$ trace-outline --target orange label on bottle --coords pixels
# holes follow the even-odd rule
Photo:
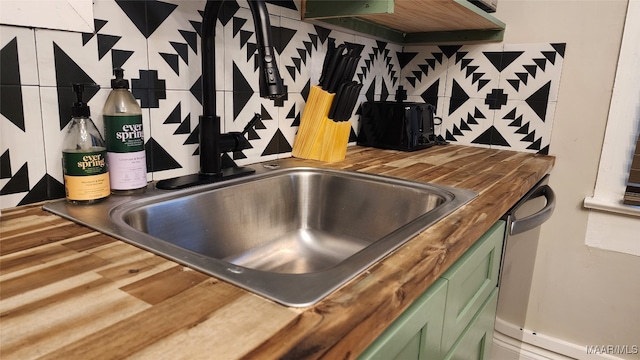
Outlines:
[[[110,195],[109,173],[102,174],[87,176],[76,176],[64,175],[64,178],[66,195],[69,200],[94,200],[103,198]]]

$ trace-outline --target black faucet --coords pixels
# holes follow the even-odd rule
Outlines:
[[[255,122],[260,119],[260,115],[256,114],[244,131],[221,134],[220,127],[220,117],[216,115],[215,38],[215,25],[224,0],[208,0],[206,4],[201,27],[202,94],[203,112],[199,119],[199,141],[200,173],[159,181],[156,186],[161,189],[175,189],[225,180],[254,173],[253,169],[234,166],[223,170],[221,155],[226,152],[238,151],[244,148],[247,142],[244,135]],[[284,86],[275,61],[275,52],[273,48],[269,15],[264,0],[249,0],[248,4],[252,13],[257,41],[260,71],[259,86],[260,96],[264,98],[275,99],[285,95]]]

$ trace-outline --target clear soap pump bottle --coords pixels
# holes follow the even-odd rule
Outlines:
[[[124,77],[124,70],[116,67],[113,72],[116,78],[111,80],[112,89],[105,103],[103,110],[103,116],[107,149],[107,156],[110,172],[111,191],[113,194],[126,195],[144,192],[147,185],[147,170],[141,109],[133,95],[129,90],[129,82]]]
[[[108,169],[106,161],[106,148],[104,139],[90,117],[90,107],[82,100],[82,94],[85,86],[96,86],[94,85],[72,84],[73,90],[76,94],[77,101],[72,105],[72,118],[66,128],[66,133],[63,143],[62,158],[65,192],[67,201],[74,204],[91,204],[107,198],[110,194],[110,186]]]

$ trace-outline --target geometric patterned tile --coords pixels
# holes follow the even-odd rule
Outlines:
[[[500,74],[500,87],[506,90],[511,100],[526,100],[537,92],[541,91],[536,100],[557,101],[557,97],[564,55],[565,44],[506,44],[504,52],[521,53],[518,57],[505,68]]]
[[[2,176],[0,180],[0,191],[2,206],[4,208],[18,205],[22,200],[46,174],[46,165],[44,143],[40,140],[43,139],[40,105],[38,101],[40,88],[36,86],[11,86],[20,89],[24,104],[22,114],[23,122],[19,128],[15,123],[0,113],[0,154],[2,154],[3,167]],[[55,163],[60,167],[60,153],[58,153]],[[4,96],[7,86],[3,85],[1,90]]]
[[[434,129],[447,140],[465,144],[535,152],[548,152],[565,44],[497,44],[418,46],[405,47],[325,28],[300,21],[301,0],[267,0],[279,69],[289,94],[276,102],[258,97],[257,49],[252,17],[246,0],[224,1],[220,20],[216,22],[216,101],[223,131],[241,131],[256,112],[263,117],[246,135],[250,148],[227,155],[240,165],[289,156],[311,86],[317,84],[330,40],[336,44],[351,43],[359,47],[362,53],[353,79],[364,84],[358,101],[394,100],[401,85],[408,101],[433,103],[443,122]],[[122,66],[142,109],[150,181],[194,173],[199,170],[198,144],[199,116],[202,112],[200,24],[205,3],[201,1],[136,2],[105,0],[94,3],[94,32],[88,33],[0,26],[0,37],[3,65],[0,80],[3,89],[1,149],[0,198],[3,208],[52,196],[60,197],[62,174],[59,160],[63,135],[61,129],[69,119],[70,82],[96,82],[102,89],[86,91],[94,122],[102,131],[102,107],[110,89],[113,67]],[[353,138],[358,128],[358,105],[351,118]],[[41,143],[26,140],[45,138]]]
[[[355,36],[355,44],[364,45],[354,79],[363,85],[362,92],[367,94],[367,99],[371,100],[392,101],[395,97],[395,91],[400,84],[401,70],[397,55],[402,48],[398,45],[367,38],[360,36]]]
[[[442,135],[446,140],[471,145],[530,152],[548,153],[565,47],[563,43],[548,44],[484,44],[457,46],[444,46],[421,48],[406,48],[402,58],[403,68],[403,83],[409,97],[420,96],[425,102],[438,101],[443,119]],[[446,71],[442,70],[441,58],[446,60]]]

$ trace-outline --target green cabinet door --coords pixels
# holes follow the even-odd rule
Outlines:
[[[442,343],[442,352],[446,354],[469,324],[492,293],[496,289],[505,230],[505,221],[498,221],[473,245],[441,276],[448,280],[447,294]]]
[[[489,360],[490,348],[492,341],[498,290],[496,286],[505,228],[505,221],[499,221],[488,231],[422,295],[361,355],[359,359],[439,360],[444,358],[450,360],[484,359]]]
[[[439,279],[411,305],[371,346],[360,355],[359,359],[373,359],[388,360],[392,359],[407,360],[416,360],[420,359],[431,360],[436,360],[441,358],[440,347],[441,335],[446,294],[447,280]]]
[[[491,360],[491,345],[493,338],[495,315],[497,305],[498,289],[496,288],[487,300],[446,356],[444,360]]]

